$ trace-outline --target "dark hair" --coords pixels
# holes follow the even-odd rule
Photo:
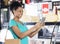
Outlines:
[[[17,2],[19,1],[13,1],[15,2],[11,2],[10,7],[11,12],[12,11],[17,9],[19,7],[24,7],[24,4],[22,3]]]

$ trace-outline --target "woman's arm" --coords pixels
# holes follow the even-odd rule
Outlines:
[[[29,37],[31,38],[35,35],[40,31],[42,26],[39,27],[41,28],[39,28],[35,31],[30,34]]]
[[[40,23],[38,23],[33,27],[31,28],[27,31],[23,33],[21,32],[20,31],[17,26],[12,26],[13,31],[14,31],[19,38],[24,38],[26,36],[31,35],[29,34],[35,31],[39,28],[40,28]]]

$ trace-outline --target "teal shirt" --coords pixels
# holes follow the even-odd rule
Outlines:
[[[18,36],[16,35],[11,27],[13,26],[17,26],[20,31],[21,33],[22,31],[22,33],[27,31],[27,27],[26,26],[21,24],[22,23],[16,22],[16,21],[12,19],[11,21],[10,19],[9,25],[9,29],[11,32],[14,38],[14,39],[18,39]],[[25,37],[21,39],[20,40],[21,44],[28,44],[28,36]]]

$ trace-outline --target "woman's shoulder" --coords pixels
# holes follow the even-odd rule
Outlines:
[[[9,26],[12,27],[12,26],[16,26],[16,23],[12,18],[9,22]]]
[[[9,24],[14,24],[15,22],[12,18],[9,22]]]

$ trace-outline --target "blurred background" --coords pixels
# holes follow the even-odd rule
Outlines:
[[[33,41],[34,42],[35,40],[36,44],[37,44],[37,42],[39,42],[40,41],[41,42],[42,41],[42,43],[39,43],[39,44],[43,44],[44,43],[44,44],[47,44],[48,41],[45,41],[45,40],[49,40],[50,41],[51,40],[51,36],[52,36],[52,42],[53,42],[57,44],[59,43],[60,44],[60,0],[0,0],[0,24],[1,26],[0,26],[0,42],[4,42],[4,37],[5,37],[6,30],[8,29],[8,24],[10,19],[11,20],[14,17],[11,11],[10,11],[10,9],[9,9],[10,7],[9,7],[9,4],[11,4],[12,1],[17,1],[20,2],[24,4],[24,10],[23,10],[23,15],[22,18],[20,20],[23,21],[26,25],[28,27],[28,29],[30,28],[36,24],[36,22],[39,22],[41,18],[42,19],[44,16],[46,19],[45,19],[45,25],[44,28],[41,29],[33,38],[29,38],[29,44],[32,44],[31,42]],[[8,39],[13,38],[12,35],[10,34],[10,32],[8,32],[10,34],[10,36],[8,36]],[[55,36],[52,35],[53,31]],[[4,35],[3,38],[2,35]],[[36,42],[36,40],[38,41]],[[56,23],[56,26],[55,26]],[[54,28],[54,27],[56,27]],[[34,44],[34,43],[33,44]]]

